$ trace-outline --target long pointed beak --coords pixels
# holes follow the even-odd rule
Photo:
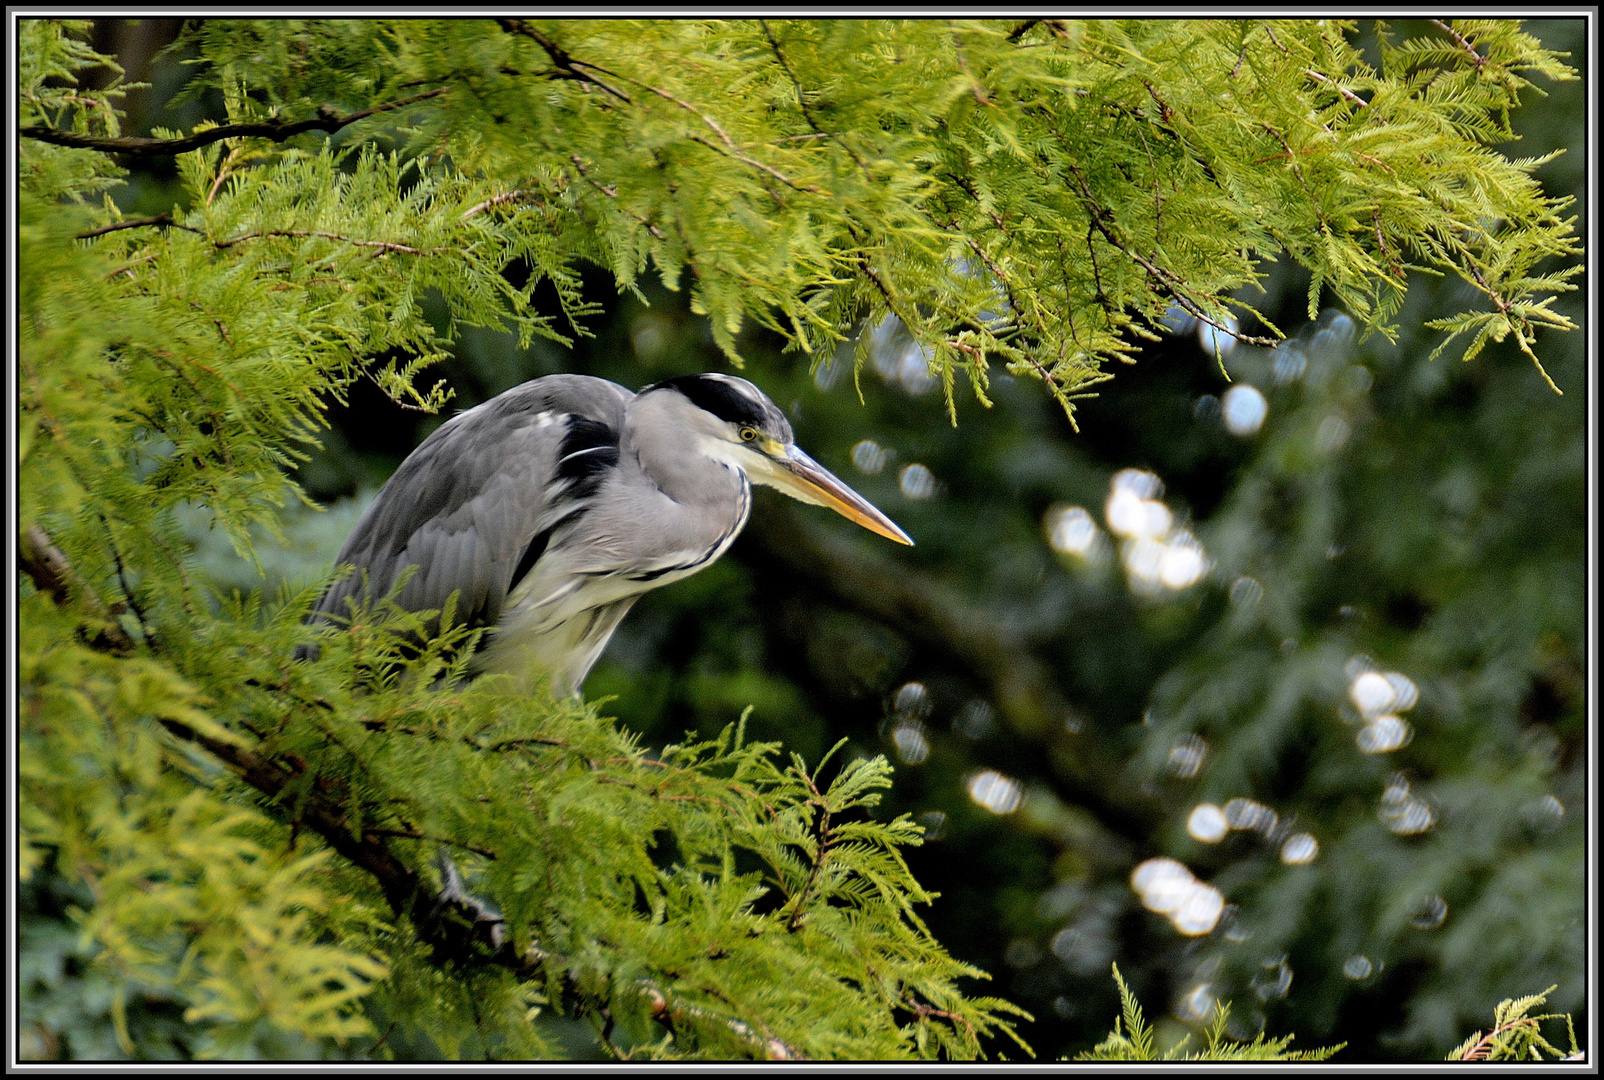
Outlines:
[[[830,508],[864,528],[902,544],[912,546],[914,541],[884,514],[793,444],[783,448],[783,455],[769,458],[778,466],[769,476],[770,485],[801,501]]]

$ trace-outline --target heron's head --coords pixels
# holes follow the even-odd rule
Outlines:
[[[672,378],[641,389],[640,396],[668,391],[683,399],[677,412],[694,432],[702,452],[744,472],[752,482],[772,487],[802,502],[828,507],[867,529],[909,546],[914,542],[885,515],[806,454],[796,444],[788,419],[762,391],[745,379],[722,374],[701,374]]]

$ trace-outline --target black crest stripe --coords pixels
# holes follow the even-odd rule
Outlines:
[[[770,419],[765,402],[756,399],[733,383],[719,378],[702,375],[692,375],[665,380],[647,389],[670,387],[677,390],[698,407],[728,422],[762,427]]]

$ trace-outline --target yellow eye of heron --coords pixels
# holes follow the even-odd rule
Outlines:
[[[743,441],[747,442],[751,442],[757,439],[759,434],[754,428],[746,427],[740,430],[740,436]]]

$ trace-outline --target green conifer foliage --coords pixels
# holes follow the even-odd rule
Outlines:
[[[911,819],[873,816],[891,770],[879,757],[806,763],[732,729],[651,755],[596,708],[517,695],[496,678],[461,683],[472,635],[449,630],[415,653],[398,642],[429,619],[383,602],[324,632],[317,661],[292,660],[322,582],[275,596],[218,594],[194,568],[188,522],[204,517],[249,561],[256,535],[277,535],[328,408],[366,379],[403,407],[431,413],[448,403],[426,372],[470,328],[564,341],[586,333],[581,267],[604,266],[624,291],[653,276],[688,295],[733,363],[742,326],[760,323],[812,357],[829,356],[857,323],[894,317],[927,350],[954,420],[961,382],[986,402],[992,365],[1041,381],[1066,412],[1174,308],[1236,333],[1231,295],[1284,255],[1311,272],[1310,310],[1326,289],[1369,328],[1388,332],[1413,267],[1461,276],[1486,302],[1440,324],[1469,354],[1512,335],[1534,360],[1538,328],[1571,325],[1548,306],[1569,280],[1535,265],[1575,246],[1566,206],[1495,149],[1528,74],[1568,78],[1561,60],[1507,21],[1458,22],[1430,41],[1386,41],[1372,68],[1336,22],[262,20],[200,21],[184,38],[196,59],[191,95],[218,94],[225,116],[147,139],[122,137],[118,87],[85,90],[78,78],[116,63],[84,46],[82,22],[19,22],[19,684],[22,876],[69,908],[82,936],[51,954],[92,966],[112,996],[82,1010],[124,1055],[546,1057],[572,1050],[570,1017],[590,1022],[600,1052],[627,1057],[882,1059],[1028,1052],[1013,1036],[1018,1007],[967,991],[983,973],[950,957],[921,920],[929,900],[900,854],[922,840]],[[108,197],[123,175],[115,154],[174,158],[182,195],[168,211],[131,220]],[[496,932],[441,896],[443,851],[506,919]],[[110,1054],[112,1043],[63,1032],[26,1012],[42,1053]],[[560,318],[536,309],[539,289],[555,294]]]

